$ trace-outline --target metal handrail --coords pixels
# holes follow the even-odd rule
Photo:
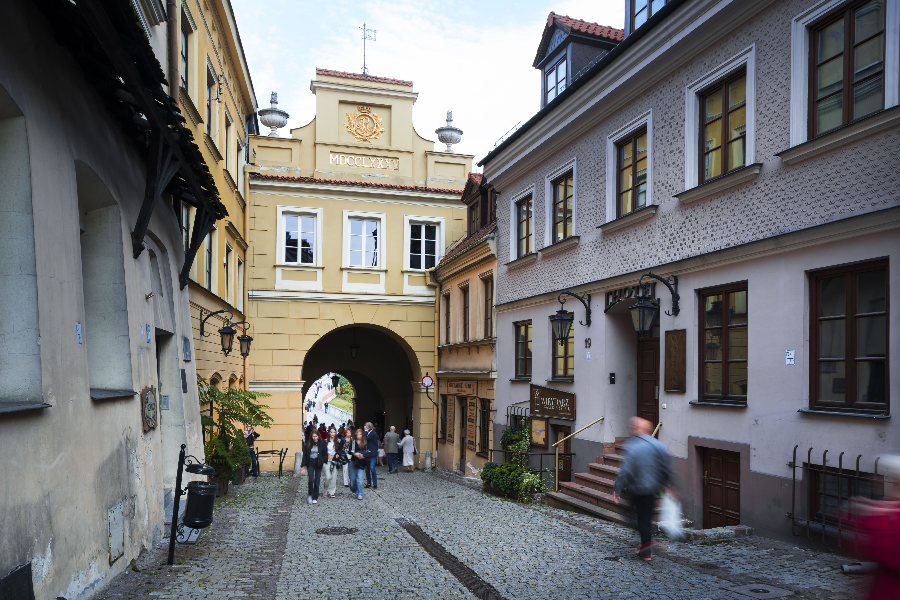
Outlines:
[[[657,425],[652,434],[651,437],[657,437],[657,435],[662,425],[662,424],[661,420]]]
[[[555,448],[556,458],[554,473],[554,491],[558,492],[559,488],[559,444],[567,440],[578,433],[597,423],[606,417],[602,416],[601,417],[589,424],[561,439],[551,446]]]

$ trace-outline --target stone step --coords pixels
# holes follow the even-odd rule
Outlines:
[[[611,494],[614,486],[614,480],[588,473],[576,473],[573,475],[575,482],[591,488]]]
[[[603,464],[593,463],[589,463],[588,466],[589,470],[589,474],[599,476],[614,481],[619,471],[618,467]]]
[[[621,455],[617,454],[604,454],[602,459],[602,464],[608,465],[616,467],[620,467],[625,457]],[[599,459],[597,463],[601,462]]]
[[[626,525],[631,525],[630,519],[623,515],[599,506],[580,500],[576,498],[560,492],[549,492],[546,495],[548,505],[552,507],[567,510]]]
[[[627,500],[620,498],[618,505],[614,502],[612,494],[593,489],[573,482],[564,482],[560,484],[560,492],[586,502],[613,512],[628,515],[631,511],[631,507]]]

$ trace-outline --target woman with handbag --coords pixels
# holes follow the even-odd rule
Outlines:
[[[367,444],[366,436],[361,428],[355,431],[355,437],[350,443],[348,451],[351,457],[350,464],[350,488],[352,493],[356,494],[359,500],[363,500],[363,478],[366,467],[370,459],[377,453],[377,449],[373,449],[371,444]]]
[[[411,472],[414,468],[415,441],[409,430],[407,428],[404,432],[404,438],[399,442],[398,446],[403,455],[403,466],[407,466],[407,473]]]
[[[327,447],[325,441],[320,439],[317,431],[313,431],[304,450],[301,465],[301,475],[308,473],[308,502],[316,505],[319,494],[319,488],[322,469],[326,459],[327,451]]]
[[[342,435],[339,438],[338,451],[343,457],[341,469],[343,478],[344,487],[348,487],[350,483],[350,461],[351,457],[350,450],[353,440],[353,431],[349,428],[345,428]]]
[[[337,479],[340,470],[338,466],[339,459],[337,459],[338,449],[337,447],[339,443],[337,437],[337,431],[332,427],[328,432],[328,436],[326,442],[326,461],[323,467],[323,483],[325,495],[334,498]]]

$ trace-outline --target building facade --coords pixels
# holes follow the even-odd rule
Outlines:
[[[801,527],[829,535],[836,532],[836,510],[849,493],[838,480],[857,468],[872,481],[855,492],[878,497],[877,457],[900,450],[900,429],[890,413],[900,391],[897,356],[888,352],[900,342],[897,304],[888,301],[898,282],[900,203],[895,180],[900,112],[900,5],[897,1],[655,2],[629,1],[627,36],[479,163],[500,195],[497,211],[498,350],[496,408],[501,416],[512,407],[531,410],[546,396],[573,400],[565,418],[546,417],[550,441],[605,417],[571,439],[572,474],[549,501],[609,516],[617,510],[610,497],[618,459],[614,445],[628,434],[628,419],[638,414],[652,421],[675,458],[686,514],[698,528],[746,523],[762,535],[794,539]],[[644,295],[659,308],[639,340],[630,309]],[[550,319],[562,307],[575,319],[569,337],[557,344]],[[591,315],[580,302],[563,291],[586,295]],[[495,439],[506,424],[497,420]],[[845,66],[853,81],[839,76]]]
[[[160,3],[80,3],[19,0],[5,4],[0,33],[0,206],[4,231],[0,237],[0,290],[8,310],[3,318],[4,343],[0,358],[0,428],[7,485],[0,492],[0,596],[10,589],[31,590],[38,599],[90,597],[163,536],[164,506],[172,492],[181,445],[194,456],[203,456],[200,420],[193,353],[187,277],[199,244],[212,224],[228,216],[199,149],[184,125],[162,72],[166,59],[168,21]],[[181,219],[185,205],[197,216],[185,249]]]
[[[442,257],[449,242],[464,236],[465,211],[458,198],[471,166],[471,156],[434,151],[434,143],[421,137],[412,126],[412,109],[417,96],[411,82],[318,69],[310,90],[316,95],[316,114],[309,124],[291,131],[291,137],[250,136],[251,164],[248,168],[250,217],[247,315],[255,342],[248,369],[249,389],[273,394],[266,401],[276,422],[257,442],[259,449],[288,448],[288,464],[301,447],[304,397],[309,387],[325,373],[336,372],[346,377],[356,390],[354,421],[411,429],[418,441],[419,461],[431,452],[435,409],[420,382],[425,373],[434,373],[435,333],[434,288],[428,285],[427,273]]]
[[[497,198],[479,173],[470,173],[461,198],[466,211],[466,236],[453,245],[430,275],[437,291],[435,306],[438,328],[436,395],[439,416],[435,429],[437,444],[436,463],[438,468],[459,471],[470,477],[477,477],[487,461],[491,460],[494,423],[494,392],[496,376],[495,288],[496,250],[494,207]]]

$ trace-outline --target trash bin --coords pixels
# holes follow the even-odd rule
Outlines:
[[[207,527],[212,523],[217,484],[208,482],[193,481],[187,484],[187,502],[183,519],[184,526],[194,529],[202,529]]]

